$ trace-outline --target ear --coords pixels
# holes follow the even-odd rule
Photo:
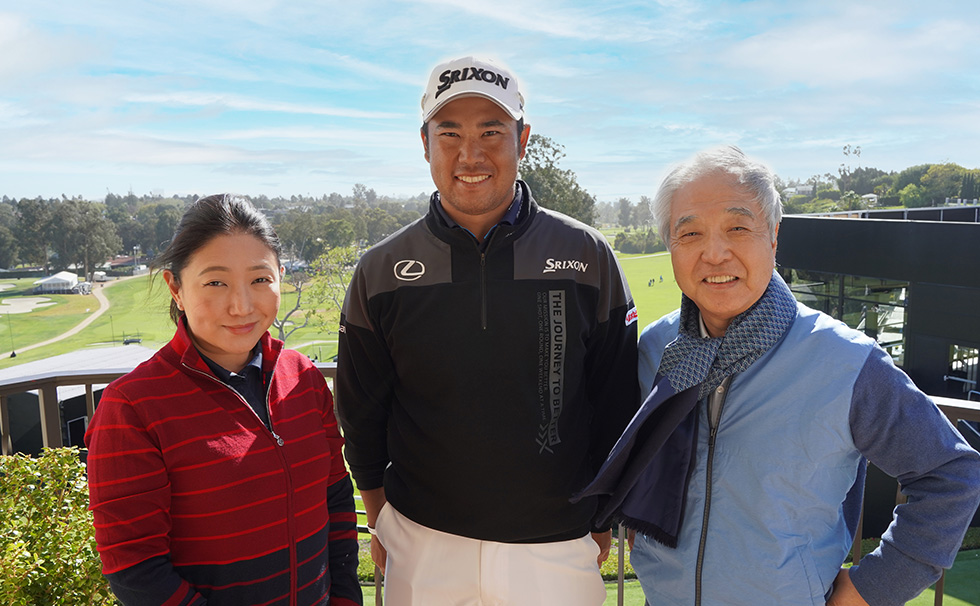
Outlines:
[[[168,270],[163,270],[163,277],[167,284],[168,289],[172,297],[179,309],[183,310],[183,306],[181,300],[180,289],[180,285],[179,281],[172,271]]]
[[[426,126],[423,126],[420,130],[420,134],[423,145],[424,151],[424,157],[426,162],[430,162],[429,147],[426,132]]]
[[[525,124],[522,132],[519,137],[519,160],[522,160],[524,158],[526,151],[526,147],[529,140],[530,132],[530,124]]]
[[[777,224],[775,228],[773,237],[772,246],[773,254],[775,255],[777,248],[778,233],[779,229],[779,224]]]

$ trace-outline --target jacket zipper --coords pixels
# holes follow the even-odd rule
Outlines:
[[[287,529],[288,537],[293,537],[295,533],[293,514],[293,503],[292,499],[293,489],[288,471],[289,466],[280,448],[276,449],[285,473],[287,506]],[[290,595],[290,606],[296,606],[296,598],[298,590],[296,586],[298,565],[295,543],[289,540],[291,590]],[[232,392],[259,421],[260,425],[265,429],[265,425],[245,399],[238,392],[216,378],[200,370],[193,368],[182,362],[181,364],[190,371],[200,375]],[[265,406],[269,419],[269,428],[267,429],[279,447],[284,446],[284,440],[275,431],[269,403],[269,397],[271,390],[271,376],[266,387]]]
[[[278,446],[284,446],[284,441],[274,430],[273,419],[271,413],[270,403],[271,381],[272,377],[270,373],[269,379],[266,383],[265,400],[265,407],[269,421],[269,425],[270,431],[275,438]]]
[[[486,268],[486,256],[485,252],[481,252],[480,265],[481,263],[481,324],[483,330],[487,330],[487,291]]]
[[[488,310],[487,299],[488,293],[486,269],[486,264],[487,252],[491,247],[498,230],[495,227],[490,234],[485,246],[481,249],[480,244],[475,238],[473,239],[478,249],[480,256],[480,260],[481,302],[481,325],[483,330],[487,330],[488,326],[488,321],[487,316]]]
[[[731,379],[725,379],[720,386],[722,395],[718,406],[717,415],[713,415],[709,401],[708,414],[709,430],[708,451],[706,466],[705,498],[700,539],[696,566],[695,589],[695,606],[701,606],[702,598],[702,574],[711,504],[712,490],[712,478],[713,460],[717,434],[723,408],[728,396],[728,386]]]
[[[200,375],[232,392],[259,421],[260,425],[265,428],[265,425],[245,399],[236,391],[216,378],[200,370],[193,368],[182,362],[181,364],[190,371]],[[271,379],[266,389],[265,405],[267,413],[269,416],[269,427],[267,429],[280,447],[284,445],[284,441],[275,431],[270,408],[269,407],[269,393],[271,389]]]

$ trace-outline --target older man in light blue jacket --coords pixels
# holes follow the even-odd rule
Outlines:
[[[645,393],[650,394],[586,494],[611,494],[606,512],[639,531],[631,559],[650,605],[679,606],[718,604],[843,605],[902,605],[938,579],[951,564],[980,499],[980,455],[967,444],[929,398],[919,391],[872,339],[796,302],[774,267],[781,207],[771,171],[732,146],[700,153],[668,174],[654,203],[661,234],[668,235],[675,276],[683,294],[681,309],[648,326],[641,335],[639,376]],[[866,459],[899,480],[909,502],[899,507],[878,548],[854,568],[842,569],[860,514]]]

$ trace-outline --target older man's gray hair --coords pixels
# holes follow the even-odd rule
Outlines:
[[[775,186],[773,172],[765,164],[746,155],[737,146],[728,145],[701,151],[687,161],[673,167],[663,181],[653,201],[653,214],[661,238],[669,249],[671,244],[670,221],[672,199],[677,190],[686,184],[717,171],[729,174],[736,178],[737,182],[749,190],[760,207],[768,225],[771,237],[775,239],[776,228],[782,218],[782,206],[779,193]]]

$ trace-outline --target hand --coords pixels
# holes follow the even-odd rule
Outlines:
[[[834,582],[834,589],[830,598],[827,602],[827,606],[869,606],[856,589],[850,579],[848,569],[841,569]]]
[[[599,533],[595,532],[591,533],[592,538],[599,547],[600,551],[597,560],[599,566],[608,559],[610,552],[612,540],[612,531],[610,530],[605,532]]]
[[[373,561],[380,570],[383,576],[385,572],[387,554],[386,550],[377,536],[373,535],[371,537],[371,557]]]
[[[630,551],[632,551],[634,547],[636,536],[636,529],[628,529],[627,538]]]
[[[375,528],[380,513],[387,501],[384,489],[384,487],[367,490],[360,490],[363,503],[365,508],[367,526]],[[371,539],[371,558],[383,574],[385,570],[386,564],[387,554],[386,550],[377,536],[372,534]]]

